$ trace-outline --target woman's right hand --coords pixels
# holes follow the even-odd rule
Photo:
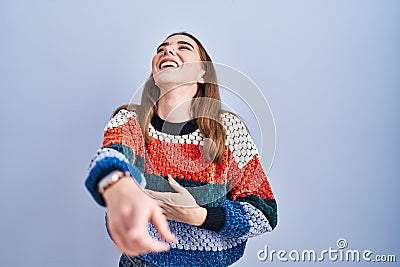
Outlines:
[[[107,208],[107,219],[109,232],[116,245],[122,253],[134,257],[145,253],[167,251],[169,248],[168,244],[154,239],[148,234],[148,222],[152,222],[158,232],[165,241],[172,242],[176,242],[176,238],[170,231],[167,220],[163,212],[162,208],[158,205],[156,201],[147,196],[135,181],[131,178],[123,178],[104,191],[103,195]]]

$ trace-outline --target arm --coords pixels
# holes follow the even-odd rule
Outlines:
[[[139,169],[132,165],[136,155],[143,153],[143,145],[144,143],[139,126],[132,113],[122,110],[112,118],[105,128],[103,146],[100,150],[98,150],[89,167],[89,175],[85,182],[87,188],[98,204],[107,207],[107,220],[109,232],[117,247],[124,253],[133,256],[150,252],[155,252],[164,251],[168,249],[167,245],[150,237],[147,231],[148,221],[154,224],[161,235],[166,241],[175,241],[175,238],[168,228],[168,224],[162,210],[155,201],[149,198],[143,191],[145,181]],[[114,170],[129,171],[132,178],[127,176],[106,189],[101,195],[96,186],[103,177]]]
[[[196,226],[201,226],[204,222],[207,216],[207,210],[204,208],[199,206],[194,198],[187,189],[181,186],[174,180],[170,174],[168,174],[168,182],[171,187],[176,191],[174,192],[159,192],[151,190],[146,189],[145,191],[149,196],[158,201],[159,204],[163,209],[164,214],[166,215],[168,219],[176,221],[185,223]]]
[[[218,233],[228,237],[243,238],[247,238],[271,231],[276,227],[277,221],[277,206],[268,180],[259,160],[257,150],[253,141],[244,124],[234,115],[228,114],[230,122],[234,125],[234,133],[227,128],[227,137],[229,145],[231,163],[228,170],[227,176],[229,191],[226,200],[219,206],[225,210],[225,223],[222,229]],[[235,133],[239,133],[241,138],[234,138]]]
[[[126,110],[121,110],[108,122],[104,130],[103,147],[97,151],[89,166],[89,174],[85,182],[85,185],[97,203],[102,206],[105,206],[105,203],[97,188],[99,181],[109,173],[115,170],[125,171],[129,171],[132,177],[144,188],[145,181],[140,172],[133,164],[136,156],[144,153],[144,140],[138,123],[134,117],[134,113]]]
[[[209,207],[205,208],[198,206],[195,200],[188,190],[178,184],[169,176],[168,181],[171,186],[176,192],[158,192],[146,189],[146,193],[158,201],[168,219],[186,223],[206,229],[215,231],[227,237],[242,238],[246,238],[258,235],[273,229],[276,225],[276,204],[270,186],[257,157],[255,157],[242,169],[238,169],[236,164],[228,175],[231,181],[231,189],[228,194],[228,199],[222,202],[219,207]],[[251,176],[245,176],[251,174]]]

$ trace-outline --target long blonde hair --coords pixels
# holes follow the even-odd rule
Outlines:
[[[221,122],[221,101],[215,68],[210,64],[204,63],[203,67],[205,71],[204,79],[205,83],[198,83],[198,89],[192,101],[190,111],[192,116],[195,120],[200,131],[205,138],[203,147],[205,159],[219,163],[223,160],[226,138],[225,130]],[[119,107],[114,113],[115,114],[122,109],[136,110],[137,115],[137,119],[144,134],[146,143],[152,142],[153,140],[149,133],[149,125],[152,118],[157,111],[157,102],[160,96],[160,89],[156,86],[152,75],[151,74],[144,86],[140,105],[124,105]],[[203,46],[197,38],[190,34],[185,32],[178,32],[170,35],[165,39],[177,35],[183,35],[188,37],[195,41],[199,48],[200,59],[204,62],[213,62]]]

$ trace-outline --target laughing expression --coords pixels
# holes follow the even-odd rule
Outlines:
[[[169,69],[176,69],[181,67],[183,63],[201,61],[198,47],[195,41],[187,36],[183,35],[175,35],[166,39],[157,49],[157,51],[152,61],[152,73],[153,75],[161,71]]]

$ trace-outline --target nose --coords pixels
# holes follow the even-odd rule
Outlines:
[[[175,51],[173,47],[171,46],[166,46],[164,50],[164,55],[168,54],[175,55]]]

